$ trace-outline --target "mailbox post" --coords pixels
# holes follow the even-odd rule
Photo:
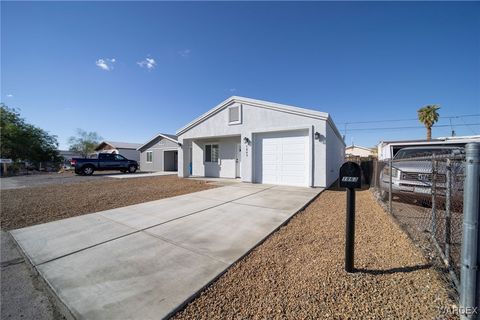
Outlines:
[[[345,187],[347,190],[346,219],[345,255],[345,271],[350,273],[354,272],[354,250],[355,228],[355,188],[361,188],[361,168],[357,163],[351,162],[345,162],[340,169],[339,181],[340,187]]]

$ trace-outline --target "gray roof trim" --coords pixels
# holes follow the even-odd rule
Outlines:
[[[176,133],[178,136],[186,132],[190,129],[234,103],[245,103],[257,107],[299,115],[328,121],[336,133],[342,138],[328,113],[318,111],[309,109],[301,108],[283,104],[236,96],[232,96],[202,115],[192,121],[180,129]]]
[[[159,133],[150,139],[145,143],[136,149],[140,151],[149,144],[156,139],[160,137],[167,139],[175,143],[178,143],[178,140],[176,135],[167,134],[163,133]]]
[[[444,137],[434,138],[429,141],[429,140],[423,139],[403,140],[399,140],[381,141],[380,140],[379,145],[395,144],[414,143],[441,143],[445,142],[452,143],[462,143],[466,141],[476,141],[480,140],[480,135],[475,135],[471,136],[464,136]]]

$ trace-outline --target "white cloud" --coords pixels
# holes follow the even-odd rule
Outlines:
[[[107,71],[109,71],[113,69],[113,65],[116,61],[116,59],[114,58],[108,59],[110,58],[101,58],[95,61],[96,65],[101,69]]]
[[[191,52],[191,50],[189,49],[186,49],[182,50],[177,53],[181,54],[179,55],[185,58],[189,57]]]
[[[11,98],[14,96],[11,94],[7,94],[6,96],[7,98]]]
[[[140,67],[150,69],[148,70],[153,69],[156,67],[156,63],[155,59],[150,57],[146,57],[144,60],[137,62],[137,63]]]
[[[230,88],[229,91],[230,92],[232,93],[236,92],[236,88]]]

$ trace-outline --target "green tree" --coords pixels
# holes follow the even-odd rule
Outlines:
[[[10,108],[2,103],[0,106],[0,157],[7,158],[16,161],[29,161],[37,165],[41,162],[51,161],[57,163],[62,160],[57,151],[58,145],[57,137],[40,128],[28,123],[21,117],[19,112],[15,108]]]
[[[69,138],[69,142],[70,146],[69,150],[74,151],[80,154],[84,157],[86,157],[90,154],[94,152],[96,147],[102,139],[96,132],[88,132],[81,129],[77,129],[77,135]]]
[[[434,124],[438,121],[439,117],[439,113],[437,112],[440,108],[439,106],[435,105],[428,105],[419,109],[417,112],[419,121],[424,124],[427,130],[427,140],[431,140],[432,134],[432,130],[431,130]]]

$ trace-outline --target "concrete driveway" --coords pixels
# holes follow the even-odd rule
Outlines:
[[[72,316],[79,319],[159,319],[171,315],[223,272],[318,195],[323,189],[287,187],[240,183],[233,185],[86,215],[12,231],[13,236],[31,262]]]

